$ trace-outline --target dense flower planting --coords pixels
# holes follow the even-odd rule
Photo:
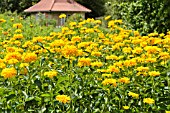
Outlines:
[[[131,112],[136,113],[144,113],[148,112],[152,113],[159,112],[164,112],[168,113],[170,110],[170,79],[169,75],[170,61],[170,31],[165,34],[151,33],[146,36],[141,36],[138,31],[131,30],[127,30],[123,24],[122,20],[114,20],[108,21],[110,16],[103,21],[91,19],[81,20],[78,22],[71,22],[67,25],[62,27],[57,31],[49,26],[39,26],[34,23],[30,23],[26,20],[17,17],[13,18],[5,17],[0,18],[0,71],[1,75],[0,80],[0,108],[0,112],[26,112],[24,111],[33,112],[67,113],[65,112],[74,113],[101,113],[105,112],[110,113]],[[102,23],[107,23],[107,26],[103,27]],[[60,18],[65,18],[64,13]]]

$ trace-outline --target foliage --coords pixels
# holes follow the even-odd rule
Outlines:
[[[28,8],[40,1],[41,0],[18,0],[20,1],[12,0],[1,0],[0,3],[0,12],[4,13],[6,11],[16,12],[24,14],[23,13],[23,11]],[[94,0],[75,0],[79,3],[83,5],[92,10],[92,12],[87,14],[86,13],[86,17],[94,18],[95,17],[103,16],[105,13],[105,8],[104,3],[105,5],[105,0],[98,0],[97,2]]]
[[[94,0],[76,0],[77,2],[82,4],[84,6],[92,10],[92,12],[91,13],[87,13],[86,16],[86,17],[91,18],[99,17],[104,15],[106,10],[105,9],[105,5],[106,1],[104,0],[96,0],[98,1]]]
[[[151,33],[146,36],[140,36],[140,32],[125,29],[122,20],[104,20],[108,24],[107,29],[101,26],[103,21],[91,19],[71,22],[59,29],[53,27],[41,26],[33,19],[29,18],[25,19],[17,16],[0,15],[0,22],[1,26],[0,31],[0,97],[0,112],[34,112],[41,113],[45,112],[52,113],[99,113],[103,112],[110,113],[130,112],[134,113],[138,112],[143,113],[147,112],[152,113],[170,111],[170,80],[169,76],[170,58],[169,42],[170,38],[170,32],[163,34]]]
[[[132,26],[132,28],[137,30],[141,32],[142,34],[146,34],[152,32],[166,33],[170,28],[170,19],[169,21],[170,13],[170,8],[168,7],[170,4],[170,2],[166,0],[136,0],[125,2],[126,1],[120,2],[113,0],[112,2],[108,2],[106,5],[106,6],[108,9],[108,14],[112,15],[114,18],[115,19],[122,19]],[[109,11],[112,10],[113,12]]]

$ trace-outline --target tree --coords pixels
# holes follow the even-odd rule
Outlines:
[[[87,13],[86,16],[87,17],[92,18],[99,17],[104,15],[106,10],[105,9],[105,4],[106,0],[76,0],[77,2],[88,8],[92,10],[92,12],[91,13]]]
[[[123,0],[121,2],[117,0],[113,0],[109,1],[111,2],[110,4],[106,4],[107,6],[107,14],[108,14],[112,15],[114,19],[122,19],[127,23],[131,25],[133,29],[137,30],[145,34],[152,32],[166,33],[169,29],[170,31],[170,19],[169,21],[170,15],[170,10],[169,5],[170,7],[170,1],[168,0],[125,0],[127,1]],[[114,5],[113,3],[114,1]]]

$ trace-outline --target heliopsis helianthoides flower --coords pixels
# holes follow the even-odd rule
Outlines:
[[[131,51],[136,54],[141,54],[143,50],[141,47],[137,47],[135,48],[133,48],[135,49]]]
[[[128,106],[123,106],[123,109],[127,110],[131,107]]]
[[[21,34],[14,34],[13,39],[15,40],[24,38],[25,37]]]
[[[165,111],[165,113],[170,113],[170,111]]]
[[[56,98],[56,100],[65,104],[70,102],[71,99],[70,96],[64,95],[57,95]]]
[[[146,61],[144,62],[148,63],[152,63],[157,62],[157,58],[148,58],[144,60]]]
[[[2,69],[6,67],[6,64],[2,62],[0,62],[0,70],[2,67]]]
[[[33,45],[33,42],[29,41],[27,41],[21,46],[24,48],[32,47],[30,46]]]
[[[15,30],[16,33],[21,33],[23,31],[20,29]]]
[[[19,62],[17,59],[13,58],[9,60],[8,59],[7,64],[15,64]]]
[[[50,78],[54,78],[52,77],[57,76],[57,71],[53,70],[54,71],[49,71],[44,73],[44,76],[48,76]]]
[[[109,71],[106,69],[97,69],[97,72],[100,72],[105,73]]]
[[[68,57],[72,56],[76,56],[78,52],[78,50],[76,46],[72,45],[65,45],[62,49],[62,55],[67,57],[70,56]]]
[[[91,59],[90,58],[86,58],[82,57],[84,58],[79,58],[78,61],[78,65],[79,67],[86,66],[90,66],[91,64]]]
[[[50,43],[50,47],[61,47],[67,44],[66,43],[66,42],[62,40],[54,40],[54,41]]]
[[[116,20],[115,19],[115,23],[123,24],[122,23],[124,22],[120,19]]]
[[[37,37],[33,37],[32,41],[35,43],[36,42],[43,42],[44,38],[44,37],[39,36]]]
[[[161,50],[161,48],[159,48],[156,46],[147,46],[143,48],[145,49],[143,50],[147,51],[147,53],[151,54],[160,52]]]
[[[144,72],[148,72],[149,71],[149,67],[145,67],[141,66],[136,69],[136,70],[140,72],[143,71]]]
[[[99,56],[97,57],[101,56],[102,53],[100,52],[96,52],[92,51],[91,55],[94,56]]]
[[[113,78],[108,79],[108,78],[102,81],[103,86],[104,85],[112,85],[116,87],[117,86],[116,81],[116,79],[111,79]]]
[[[106,60],[119,60],[119,57],[115,55],[109,55],[111,56],[106,56]]]
[[[66,18],[66,14],[62,14],[58,16],[60,17],[58,18]]]
[[[168,60],[170,57],[169,53],[165,52],[161,52],[160,54],[159,52],[160,59],[164,60]]]
[[[7,21],[4,19],[0,19],[0,23],[3,23]]]
[[[13,68],[6,68],[2,70],[1,75],[2,76],[5,78],[11,78],[17,75],[17,73],[16,69],[12,67]]]
[[[17,59],[19,61],[23,60],[22,59],[22,55],[18,52],[14,52],[10,53],[7,53],[4,59],[5,62],[7,62],[11,59]]]
[[[126,53],[127,54],[132,52],[132,48],[130,47],[125,47],[122,49],[123,53]]]
[[[91,65],[93,67],[99,67],[103,66],[103,63],[101,62],[96,61],[98,62],[92,62]]]
[[[15,52],[17,48],[15,47],[6,47],[6,51],[9,52]]]
[[[151,98],[145,98],[144,97],[143,102],[149,104],[154,104],[155,102],[155,100]]]
[[[17,24],[13,24],[13,28],[21,29],[22,28],[22,24],[20,23],[15,23]]]
[[[137,72],[137,76],[141,76],[139,75],[143,76],[147,76],[149,74],[146,72]]]
[[[116,63],[115,61],[114,66],[120,67],[118,68],[123,68],[123,62],[121,61],[117,62]]]
[[[152,71],[148,73],[150,74],[148,75],[153,76],[160,76],[160,72],[158,71]]]
[[[136,59],[133,59],[129,60],[125,60],[124,62],[124,66],[129,67],[138,65],[137,64]]]
[[[26,67],[30,66],[29,65],[28,63],[21,63],[19,67],[21,68]]]
[[[81,41],[81,37],[79,36],[73,36],[71,40],[71,41],[76,42],[80,42]]]
[[[151,33],[147,35],[150,37],[154,37],[155,36],[156,37],[160,34],[156,33]]]
[[[134,98],[138,98],[139,96],[140,95],[132,92],[129,92],[128,95],[133,97]]]
[[[107,16],[103,19],[107,20],[111,18],[110,14],[109,16]]]
[[[102,77],[111,77],[113,75],[109,74],[102,74]]]
[[[37,60],[37,55],[34,53],[24,53],[22,57],[24,62],[27,63],[33,62]]]
[[[120,71],[120,69],[118,67],[114,66],[109,66],[108,68],[108,72],[112,72],[119,73]]]
[[[56,32],[52,32],[51,31],[50,36],[53,37],[57,36],[57,33]]]
[[[118,82],[125,83],[125,84],[130,83],[130,79],[126,77],[121,77],[123,78],[118,79]]]

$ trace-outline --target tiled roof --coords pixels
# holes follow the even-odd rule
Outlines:
[[[91,10],[79,4],[73,0],[41,0],[40,2],[29,8],[23,11],[28,12],[91,12]]]

